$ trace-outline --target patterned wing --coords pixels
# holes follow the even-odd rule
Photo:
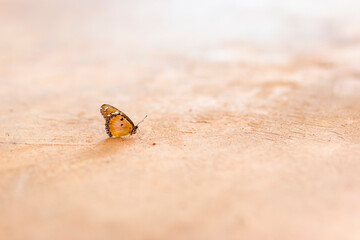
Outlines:
[[[114,114],[122,113],[121,112],[121,111],[114,107],[108,104],[103,104],[101,107],[100,111],[102,115],[106,120],[112,116]]]
[[[125,116],[121,114],[116,114],[118,115],[113,115],[107,119],[106,124],[106,129],[107,133],[110,137],[114,136],[115,137],[124,136],[132,133],[134,127],[133,123],[128,121],[128,120]]]
[[[115,136],[115,137],[122,136],[130,134],[134,134],[136,131],[134,124],[130,118],[124,113],[118,109],[108,104],[103,104],[101,107],[100,111],[102,115],[105,119],[106,121],[106,125],[105,123],[107,133],[110,137]]]

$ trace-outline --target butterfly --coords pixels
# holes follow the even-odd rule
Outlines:
[[[105,119],[106,120],[105,127],[106,131],[110,138],[111,137],[115,137],[124,136],[129,134],[132,135],[136,133],[139,124],[144,121],[144,119],[148,116],[146,115],[142,121],[141,121],[136,125],[134,125],[134,124],[130,118],[124,113],[116,108],[108,104],[103,104],[100,109],[100,111],[102,115]]]

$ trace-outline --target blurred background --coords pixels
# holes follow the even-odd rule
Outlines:
[[[109,0],[0,0],[0,239],[266,239],[360,239],[360,187],[359,183],[360,157],[360,2],[356,0],[198,0],[113,1]],[[136,123],[148,114],[135,136],[108,140],[99,108],[104,102],[113,105],[126,113]]]
[[[1,23],[0,31],[1,37],[0,41],[1,81],[3,85],[1,92],[3,103],[18,101],[27,102],[27,96],[23,94],[24,87],[33,89],[30,94],[41,96],[57,94],[85,94],[84,99],[98,90],[98,86],[92,88],[92,84],[88,84],[86,91],[80,82],[85,78],[90,82],[114,83],[108,79],[120,77],[118,69],[136,68],[144,72],[142,76],[125,76],[128,89],[136,86],[130,84],[142,78],[152,78],[164,69],[160,62],[167,61],[176,69],[189,68],[189,61],[203,60],[224,63],[240,63],[260,65],[268,63],[277,64],[319,61],[329,65],[346,60],[348,65],[357,67],[359,31],[358,1],[353,0],[311,1],[251,0],[239,1],[143,1],[40,1],[2,0],[0,10]],[[115,89],[119,94],[126,94],[123,87]],[[341,56],[336,53],[340,49],[345,52]],[[169,67],[165,74],[174,74]],[[35,89],[35,84],[41,84],[41,88]],[[177,60],[187,58],[188,62]],[[71,86],[64,82],[71,81]],[[143,88],[148,88],[145,82]]]

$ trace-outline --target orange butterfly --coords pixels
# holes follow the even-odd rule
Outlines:
[[[110,138],[111,137],[116,137],[135,134],[138,128],[138,124],[142,123],[147,116],[147,114],[142,121],[141,121],[136,125],[134,125],[134,124],[130,118],[124,113],[116,108],[108,104],[103,104],[100,109],[100,111],[102,115],[105,119],[106,121],[105,125],[106,131]]]

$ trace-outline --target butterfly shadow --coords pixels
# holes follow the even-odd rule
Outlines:
[[[101,162],[108,163],[113,160],[112,156],[113,156],[120,153],[128,147],[132,145],[134,143],[134,139],[132,138],[126,137],[122,138],[121,137],[117,138],[108,138],[103,140],[98,143],[94,144],[93,147],[89,148],[86,150],[81,151],[81,152],[76,154],[75,158],[77,163],[82,162],[94,162],[94,161],[99,163]]]
[[[128,147],[134,143],[134,139],[133,138],[125,137],[119,137],[117,138],[108,138],[103,140],[98,143],[94,149],[97,152],[102,156],[107,156],[105,155],[111,154],[117,152],[121,149]]]

